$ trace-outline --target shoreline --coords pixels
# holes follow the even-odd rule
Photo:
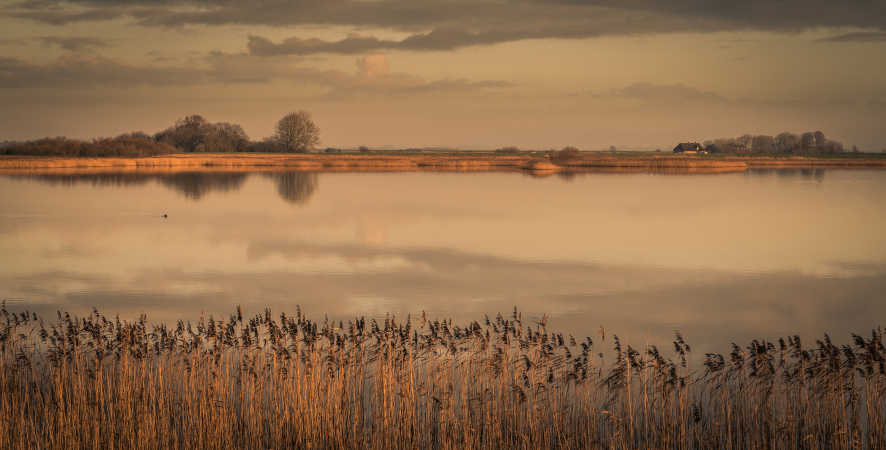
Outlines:
[[[200,154],[189,153],[136,158],[106,157],[0,156],[0,173],[25,172],[137,171],[142,172],[162,172],[186,170],[259,171],[361,172],[366,171],[403,172],[421,171],[444,172],[526,172],[532,174],[598,172],[642,172],[647,171],[703,173],[742,172],[748,169],[781,168],[813,169],[832,168],[853,168],[886,169],[886,158],[868,158],[764,157],[732,156],[720,158],[662,155],[615,156],[596,154],[583,154],[565,161],[553,161],[547,157],[530,155],[456,154],[275,154],[240,153],[236,154]]]

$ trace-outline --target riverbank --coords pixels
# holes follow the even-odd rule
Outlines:
[[[603,170],[676,170],[720,172],[725,171],[741,171],[754,168],[886,168],[886,158],[833,157],[827,158],[805,157],[745,157],[739,156],[721,157],[641,154],[615,156],[598,153],[579,154],[566,160],[559,160],[543,154],[523,154],[505,155],[474,153],[456,154],[275,154],[238,153],[234,154],[199,154],[190,153],[136,158],[107,157],[99,158],[38,157],[34,156],[0,156],[0,171],[112,170],[117,171],[137,170],[142,171],[194,169],[340,171],[527,171],[533,173],[598,171]]]

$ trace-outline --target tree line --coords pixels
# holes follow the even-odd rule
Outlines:
[[[259,141],[251,141],[241,125],[224,122],[213,123],[199,115],[192,115],[179,119],[171,126],[153,135],[142,132],[127,133],[111,138],[99,138],[88,141],[60,137],[46,138],[22,142],[0,142],[0,154],[14,155],[65,156],[90,157],[110,156],[131,157],[150,156],[184,152],[189,153],[203,152],[209,153],[258,152],[266,153],[289,152],[307,152],[319,145],[319,129],[307,111],[297,111],[286,115],[277,122],[274,135]]]
[[[822,131],[810,131],[798,135],[788,132],[784,132],[776,136],[760,135],[751,135],[747,134],[736,138],[724,138],[706,141],[702,144],[706,150],[711,153],[744,154],[832,154],[844,152],[843,143],[826,138]],[[857,148],[853,146],[852,151],[857,152]]]

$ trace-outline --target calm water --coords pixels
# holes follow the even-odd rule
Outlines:
[[[15,309],[31,309],[54,316],[57,308],[83,314],[95,306],[107,314],[133,319],[143,312],[158,320],[195,319],[202,313],[225,317],[238,303],[252,314],[266,307],[294,313],[296,304],[314,318],[430,312],[467,321],[518,307],[529,317],[551,316],[550,327],[582,335],[599,333],[600,326],[635,343],[668,343],[676,328],[699,350],[727,351],[729,342],[799,333],[808,340],[827,332],[844,342],[850,332],[865,332],[886,321],[886,171],[801,171],[793,170],[714,175],[599,174],[538,179],[516,174],[360,173],[233,173],[0,176],[0,295]]]

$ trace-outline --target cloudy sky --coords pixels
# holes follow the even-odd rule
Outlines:
[[[886,147],[886,3],[882,0],[678,0],[665,2],[648,0],[149,0],[0,0],[0,140],[58,135],[87,138],[137,130],[155,133],[188,113],[241,124],[254,140],[271,134],[274,122],[289,110],[310,110],[321,129],[322,146],[424,146],[556,148],[571,144],[585,148],[665,148],[677,141],[819,129],[830,137],[875,152]]]

